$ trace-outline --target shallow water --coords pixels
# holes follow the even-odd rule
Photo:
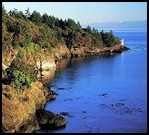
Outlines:
[[[126,133],[147,133],[147,42],[146,31],[124,31],[122,32],[115,32],[114,34],[119,37],[123,37],[125,40],[125,45],[129,47],[131,50],[109,57],[94,57],[82,58],[74,59],[70,61],[63,60],[63,65],[56,71],[54,79],[50,82],[45,85],[49,87],[58,94],[57,98],[53,101],[48,103],[45,109],[53,111],[55,113],[60,114],[60,112],[68,112],[70,116],[63,116],[68,122],[66,127],[62,129],[58,130],[48,131],[38,131],[38,133],[50,133],[48,132],[57,133],[119,133],[117,132]]]

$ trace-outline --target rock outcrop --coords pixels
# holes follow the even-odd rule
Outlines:
[[[59,45],[55,48],[52,49],[52,54],[53,52],[54,58],[55,60],[59,60],[65,58],[71,58],[71,54],[70,51],[65,44],[61,44]]]
[[[15,89],[8,85],[3,85],[2,88],[2,132],[5,133],[30,133],[41,128],[40,126],[39,117],[36,116],[36,110],[42,110],[43,113],[43,109],[47,101],[49,101],[55,99],[57,94],[51,90],[48,89],[43,86],[42,83],[38,82],[33,82],[31,88],[27,89],[28,90],[21,91],[18,93]],[[54,117],[47,116],[43,118],[48,120],[48,123],[45,124],[51,127],[50,122],[54,121],[52,127],[56,126],[56,128],[63,126],[67,123],[66,122],[59,114],[59,116],[51,112],[50,111],[51,116],[53,116]]]
[[[71,55],[72,57],[76,57],[89,56],[96,56],[94,55],[98,56],[113,55],[116,53],[120,53],[124,51],[128,50],[130,49],[123,45],[117,45],[115,46],[102,48],[100,47],[83,47],[85,46],[77,48],[72,48],[70,49]]]
[[[51,71],[55,71],[56,69],[55,59],[51,56],[46,56],[48,57],[42,57],[36,62],[37,70],[41,70],[39,69],[42,68],[42,70]]]
[[[64,118],[57,114],[53,114],[51,111],[47,111],[43,109],[39,110],[37,110],[36,113],[36,117],[37,115],[38,122],[42,130],[43,129],[56,129],[61,128],[65,126],[67,122]]]

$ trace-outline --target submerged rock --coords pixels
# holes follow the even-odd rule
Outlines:
[[[67,112],[60,112],[60,115],[67,116],[71,118],[74,116],[71,115]]]
[[[108,94],[107,93],[103,93],[98,96],[101,96],[106,97]]]
[[[69,113],[67,112],[61,112],[60,115],[69,116]]]
[[[71,88],[65,88],[61,87],[57,89],[60,90],[69,90],[73,88],[69,87]]]
[[[119,103],[111,104],[100,104],[100,108],[105,109],[107,109],[117,114],[124,115],[133,114],[131,113],[138,112],[143,112],[141,108],[139,108],[133,107],[133,108],[129,106],[128,106],[123,103],[117,102]]]

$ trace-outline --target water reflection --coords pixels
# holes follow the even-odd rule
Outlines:
[[[52,81],[55,75],[55,71],[50,70],[52,71],[44,71],[46,70],[42,71],[42,77],[41,75],[40,79],[43,84],[45,84]]]
[[[71,60],[69,59],[64,59],[56,61],[56,66],[57,68],[56,69],[57,71],[64,70],[69,64]]]
[[[71,59],[65,59],[57,61],[56,64],[57,68],[56,73],[56,78],[59,78],[58,82],[59,81],[66,81],[62,79],[64,78],[61,78],[57,77],[62,75],[60,74],[65,74],[66,76],[66,78],[64,79],[68,80],[73,83],[73,82],[77,81],[78,77],[79,77],[77,73],[78,71],[78,64],[82,62],[85,58],[75,58]],[[63,70],[66,69],[68,70]],[[73,71],[72,69],[73,67]]]
[[[116,65],[115,57],[111,56],[101,58],[100,56],[92,56],[94,57],[89,57],[75,58],[67,60],[67,59],[60,60],[56,62],[57,68],[56,72],[55,73],[55,80],[57,80],[57,82],[65,82],[66,80],[70,82],[68,83],[71,83],[71,85],[75,82],[80,82],[84,81],[79,79],[88,75],[87,79],[85,80],[88,82],[83,82],[87,84],[92,83],[94,83],[95,82],[91,82],[97,77],[96,75],[97,73],[99,75],[97,76],[102,76],[102,79],[103,81],[110,77],[111,81],[113,77],[114,68],[118,65]],[[65,77],[62,76],[65,75]],[[106,71],[105,69],[106,67]],[[94,73],[96,72],[96,74]]]

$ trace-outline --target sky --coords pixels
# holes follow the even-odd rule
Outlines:
[[[31,13],[35,10],[39,12],[42,16],[45,13],[49,14],[47,15],[52,15],[59,18],[60,20],[62,17],[63,21],[65,19],[71,18],[76,22],[80,22],[81,25],[85,25],[93,23],[99,23],[116,22],[135,21],[142,21],[147,20],[147,2],[2,2],[2,3],[7,11],[13,10],[14,8],[19,10],[20,11],[25,12],[26,9],[29,8]]]

